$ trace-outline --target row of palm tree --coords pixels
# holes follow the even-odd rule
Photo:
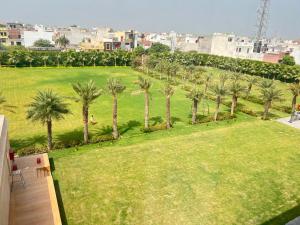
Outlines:
[[[39,91],[28,106],[27,115],[27,119],[40,122],[47,127],[48,142],[47,146],[50,151],[53,148],[52,133],[52,121],[63,119],[65,115],[70,113],[68,105],[63,98],[51,90]],[[78,83],[72,84],[73,89],[77,96],[75,97],[67,97],[81,104],[83,121],[83,135],[85,144],[89,143],[89,110],[92,103],[94,103],[97,98],[101,96],[102,90],[98,88],[92,80],[85,84]],[[122,93],[126,88],[118,79],[109,79],[107,82],[107,89],[113,98],[112,121],[112,135],[114,139],[118,139],[120,135],[118,129],[118,95]],[[149,129],[149,111],[150,93],[149,91],[152,85],[151,81],[140,76],[137,83],[140,89],[144,92],[145,98],[144,127],[145,130]],[[173,86],[167,84],[163,90],[166,97],[166,128],[170,129],[172,125],[171,124],[170,99],[174,92]]]
[[[249,85],[242,85],[238,76],[230,76],[224,74],[219,77],[218,83],[210,84],[210,76],[204,77],[205,83],[202,91],[197,84],[187,93],[186,97],[192,101],[192,124],[197,124],[197,119],[198,107],[201,101],[206,101],[208,88],[214,94],[216,103],[216,107],[213,118],[217,122],[223,98],[227,95],[231,95],[231,104],[230,115],[234,116],[237,106],[239,98],[244,94],[249,92]],[[47,126],[48,146],[49,151],[53,148],[52,135],[52,121],[63,119],[65,115],[70,113],[68,105],[62,97],[50,90],[45,91],[39,91],[28,106],[27,115],[27,119],[34,121],[38,121]],[[95,82],[91,80],[87,83],[72,83],[72,87],[77,97],[67,97],[81,104],[82,109],[83,127],[83,133],[84,143],[89,143],[89,109],[96,99],[102,95],[103,91],[95,85]],[[264,105],[263,120],[268,119],[269,111],[274,101],[281,99],[282,92],[276,88],[275,81],[266,79],[258,83]],[[108,92],[113,96],[112,125],[112,135],[114,139],[119,139],[118,122],[118,95],[122,93],[126,88],[118,79],[109,79],[106,84]],[[150,90],[152,86],[151,80],[140,76],[136,82],[139,87],[140,91],[144,93],[144,129],[147,130],[150,128],[149,123],[149,114]],[[166,101],[166,129],[172,128],[171,117],[171,98],[174,93],[174,88],[168,82],[161,91],[165,95]],[[292,107],[293,114],[296,110],[297,97],[300,95],[300,83],[290,84],[289,88],[293,94]],[[6,105],[6,99],[0,93],[0,110],[4,110],[13,112],[14,106]],[[231,82],[227,85],[229,79]]]

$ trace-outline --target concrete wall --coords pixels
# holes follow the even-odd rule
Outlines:
[[[53,44],[54,44],[53,37],[54,33],[50,31],[43,31],[39,30],[41,31],[24,31],[23,35],[24,37],[24,43],[25,47],[29,47],[33,46],[34,42],[40,39],[48,40]]]
[[[5,116],[0,115],[0,225],[8,225],[9,219],[10,194],[10,190],[11,178],[10,174],[11,168],[9,157],[9,148],[10,148],[8,140],[8,126],[7,122],[4,117]]]

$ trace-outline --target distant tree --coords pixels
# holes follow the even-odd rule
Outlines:
[[[82,105],[82,112],[84,128],[84,142],[87,144],[89,141],[88,123],[89,119],[89,108],[92,103],[101,95],[101,90],[97,88],[94,82],[95,81],[90,80],[88,83],[82,84],[78,83],[72,84],[73,89],[76,93],[78,96],[78,98],[74,98],[76,102],[80,102]]]
[[[246,80],[248,83],[248,85],[246,93],[246,98],[248,99],[251,93],[251,92],[253,85],[257,83],[258,81],[257,77],[253,76],[247,76]]]
[[[70,112],[68,108],[68,104],[64,103],[62,98],[55,93],[50,90],[46,91],[39,91],[35,97],[33,98],[33,102],[31,102],[28,106],[27,115],[27,119],[28,119],[34,122],[39,121],[44,125],[46,124],[47,128],[48,144],[48,150],[51,150],[53,148],[52,135],[52,121],[54,120],[58,120],[63,119],[66,114],[70,113]]]
[[[97,53],[93,53],[91,57],[91,61],[92,61],[94,67],[96,67],[96,61],[98,60],[98,56]]]
[[[232,80],[234,81],[230,84],[229,89],[230,92],[232,96],[232,101],[231,112],[231,116],[235,116],[234,115],[237,105],[238,99],[243,91],[246,89],[244,86],[242,86],[238,80]]]
[[[160,53],[170,52],[171,50],[169,46],[159,43],[153,43],[151,47],[148,50],[147,48],[147,52],[151,54]]]
[[[36,41],[35,41],[33,45],[35,47],[54,47],[54,45],[48,40],[44,39],[40,39]]]
[[[146,54],[146,50],[141,46],[136,47],[133,51],[133,55],[136,56],[140,56],[141,58],[141,56]]]
[[[168,83],[164,86],[163,90],[162,90],[166,98],[166,128],[169,129],[172,127],[171,120],[171,100],[170,102],[171,97],[174,93],[174,88]]]
[[[26,55],[25,60],[29,63],[30,67],[32,67],[32,63],[34,59],[31,53],[30,52]]]
[[[118,111],[118,107],[117,96],[123,92],[126,88],[126,86],[122,85],[119,80],[115,79],[109,79],[107,83],[107,88],[113,98],[113,132],[112,134],[114,139],[118,139],[119,137],[118,127],[117,123]]]
[[[4,51],[8,49],[1,43],[0,44],[0,51]]]
[[[55,40],[55,44],[59,46],[60,47],[66,48],[70,43],[69,39],[67,39],[65,35],[61,36],[59,38]]]
[[[275,85],[271,85],[273,86],[266,86],[261,88],[261,96],[264,102],[264,111],[262,119],[264,120],[268,119],[269,111],[270,107],[271,109],[272,103],[273,101],[280,100],[282,95],[282,94],[281,90],[276,89]]]
[[[280,63],[285,65],[294,66],[296,63],[294,57],[289,55],[285,55],[281,61],[280,59]]]
[[[144,93],[145,100],[144,121],[144,130],[149,129],[149,97],[150,99],[149,92],[150,87],[151,89],[152,83],[149,79],[142,78],[144,77],[139,76],[138,81],[139,82],[137,82],[140,88]]]
[[[9,53],[8,56],[8,60],[9,64],[14,65],[12,66],[16,67],[20,60],[19,61],[18,53],[17,51],[13,51]]]
[[[203,92],[201,91],[197,88],[193,88],[187,95],[187,99],[188,98],[192,100],[192,124],[196,124],[197,120],[198,105],[201,100],[203,96]]]
[[[215,94],[216,98],[216,108],[214,116],[214,120],[217,121],[219,112],[220,110],[220,106],[222,102],[222,98],[226,95],[227,91],[225,85],[226,76],[222,75],[220,77],[220,82],[212,87],[212,92]]]
[[[7,104],[7,101],[2,92],[0,90],[0,114],[1,114],[5,111],[13,113],[15,113],[14,109],[16,108],[15,106]]]
[[[42,55],[42,59],[44,63],[44,67],[47,67],[47,62],[49,58],[49,56],[48,55],[44,55],[43,57]]]
[[[297,83],[291,84],[289,85],[289,89],[292,95],[293,95],[292,102],[292,108],[291,117],[291,121],[293,120],[296,109],[297,99],[300,93],[300,84],[298,81]]]

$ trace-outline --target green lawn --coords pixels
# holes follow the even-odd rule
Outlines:
[[[297,146],[300,146],[299,131],[285,126],[273,121],[262,121],[255,118],[248,121],[224,122],[207,126],[196,126],[165,132],[161,131],[142,137],[125,138],[114,144],[108,144],[101,147],[93,145],[76,150],[72,149],[54,152],[49,155],[54,158],[55,169],[54,177],[58,180],[67,219],[69,225],[76,224],[162,224],[166,225],[183,224],[250,224],[283,224],[293,218],[300,215],[299,205],[300,201],[300,153]],[[297,212],[292,211],[296,206]]]
[[[7,113],[11,143],[13,147],[19,148],[27,146],[40,145],[45,143],[46,128],[37,123],[32,123],[26,120],[26,106],[38,90],[51,89],[66,97],[74,96],[70,83],[92,79],[104,90],[107,79],[111,77],[119,78],[127,87],[126,92],[119,97],[119,124],[122,135],[120,140],[51,152],[55,168],[53,172],[55,182],[61,193],[60,206],[64,206],[65,214],[61,211],[64,224],[97,224],[106,225],[115,224],[144,225],[235,224],[255,224],[260,225],[275,224],[284,224],[289,220],[300,215],[300,153],[298,149],[300,145],[299,131],[285,126],[273,121],[264,121],[239,112],[234,120],[203,124],[194,126],[190,125],[191,102],[186,97],[186,92],[182,90],[181,85],[177,86],[175,94],[172,98],[172,115],[174,123],[174,129],[145,134],[140,131],[143,121],[144,96],[137,93],[138,88],[135,82],[140,73],[124,67],[102,67],[88,68],[0,68],[0,87],[9,103],[17,106],[15,114]],[[55,142],[82,137],[81,105],[68,100],[72,114],[67,116],[65,120],[54,122],[54,130]],[[94,136],[105,133],[111,125],[112,98],[105,92],[90,109],[98,124],[89,128]],[[165,99],[160,90],[163,84],[160,80],[153,79],[150,114],[152,123],[161,122],[165,116]],[[241,99],[241,103],[255,111],[262,111],[264,106]],[[271,110],[275,117],[289,116],[276,110]],[[210,112],[214,112],[215,104],[210,100]],[[286,90],[287,84],[279,83],[282,89]],[[285,90],[286,103],[290,95]],[[228,111],[228,107],[222,106],[222,111]],[[258,91],[255,87],[253,95],[258,95]]]
[[[104,93],[91,107],[90,114],[94,116],[98,124],[90,127],[91,134],[97,135],[105,133],[112,123],[112,97],[105,92],[105,86],[108,78],[118,78],[128,87],[119,99],[119,125],[123,136],[125,135],[130,136],[140,134],[140,129],[143,123],[144,107],[144,95],[137,93],[139,87],[134,83],[141,74],[129,68],[119,67],[99,67],[95,68],[89,67],[86,68],[21,68],[23,69],[0,68],[0,74],[1,80],[0,87],[9,104],[17,106],[16,113],[5,113],[9,121],[10,136],[12,145],[17,148],[28,146],[44,144],[45,140],[46,128],[38,123],[32,123],[26,119],[26,105],[30,103],[38,90],[52,89],[62,96],[68,97],[76,96],[70,85],[75,82],[84,82],[93,79],[99,87],[103,89]],[[70,100],[66,100],[70,103],[71,115],[67,115],[65,119],[58,122],[54,122],[54,133],[55,141],[58,142],[64,139],[81,138],[82,134],[82,120],[81,105]],[[178,86],[172,99],[171,107],[173,120],[175,123],[175,127],[186,124],[190,121],[191,103],[186,97],[186,93]],[[152,124],[165,119],[165,99],[161,91],[163,84],[159,81],[153,80],[154,84],[151,90],[150,115],[152,118]],[[211,112],[215,108],[214,103],[210,102]],[[222,109],[226,110],[227,106]]]

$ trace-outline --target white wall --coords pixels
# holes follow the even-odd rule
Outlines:
[[[8,135],[7,129],[8,127],[7,122],[4,117],[5,116],[0,115],[0,225],[8,225],[9,221],[10,196],[10,180],[11,182],[10,169],[11,167],[9,157],[9,148]]]
[[[51,31],[44,31],[41,30],[37,31],[24,31],[24,45],[25,47],[29,47],[33,46],[34,42],[40,39],[43,39],[48,40],[53,44],[54,44],[53,37],[54,33]]]

